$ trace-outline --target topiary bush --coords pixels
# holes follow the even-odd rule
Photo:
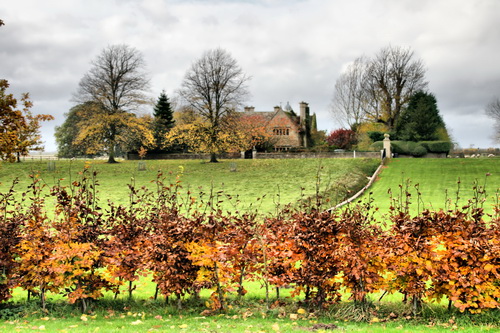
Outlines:
[[[423,145],[417,144],[412,151],[411,155],[415,157],[421,157],[427,154],[428,151],[427,150]]]
[[[424,156],[428,152],[426,148],[422,145],[420,143],[409,141],[399,141],[395,140],[397,141],[391,141],[391,146],[392,152],[397,154],[404,155],[408,155],[416,157],[420,157]]]
[[[420,144],[426,148],[428,152],[435,153],[444,153],[449,154],[449,153],[452,148],[452,143],[448,141],[423,141],[418,143]]]

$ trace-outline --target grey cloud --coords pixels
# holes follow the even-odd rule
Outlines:
[[[71,96],[84,73],[89,69],[91,60],[107,45],[122,43],[135,47],[143,53],[152,79],[151,96],[156,97],[163,88],[173,97],[187,69],[208,48],[221,47],[228,50],[252,79],[249,85],[252,96],[248,103],[262,110],[269,110],[276,104],[290,102],[294,108],[304,99],[318,115],[320,128],[331,131],[338,126],[329,115],[328,108],[335,81],[345,64],[362,55],[370,56],[388,44],[411,47],[426,64],[430,91],[436,94],[441,113],[461,145],[491,146],[492,124],[482,110],[493,95],[500,95],[500,68],[495,66],[500,50],[500,2],[496,0],[482,0],[459,3],[449,0],[402,1],[398,0],[354,0],[350,1],[304,0],[213,1],[133,0],[106,2],[95,0],[56,1],[20,0],[0,3],[0,14],[7,25],[0,28],[0,77],[9,79],[13,93],[31,92],[36,112],[54,114],[58,120],[44,125],[43,130],[48,150],[54,150],[53,127],[65,120],[61,115],[72,107]]]

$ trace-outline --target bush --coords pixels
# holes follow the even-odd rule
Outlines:
[[[392,152],[395,153],[403,155],[409,155],[413,156],[418,157],[424,156],[427,152],[427,149],[419,143],[410,141],[392,141],[391,144]]]
[[[427,150],[423,145],[418,144],[413,150],[412,152],[412,156],[417,157],[421,157],[427,154],[428,151]]]
[[[418,143],[420,144],[426,148],[428,152],[435,153],[444,153],[449,154],[450,151],[452,147],[452,143],[448,141],[423,141]]]
[[[370,145],[370,151],[381,151],[383,148],[383,142],[381,141],[377,141]]]
[[[354,131],[347,129],[338,129],[333,131],[327,136],[326,140],[329,145],[336,148],[349,150],[354,145],[357,143],[356,133]]]
[[[384,139],[384,132],[378,131],[368,131],[367,134],[370,139],[374,142],[381,141]]]

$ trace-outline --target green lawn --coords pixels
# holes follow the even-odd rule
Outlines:
[[[403,191],[409,179],[412,207],[412,212],[417,214],[417,209],[421,211],[425,208],[437,210],[449,207],[454,208],[458,189],[459,205],[466,204],[468,200],[475,196],[474,189],[475,183],[486,188],[486,200],[484,207],[486,212],[491,213],[492,206],[495,202],[492,198],[500,188],[500,160],[495,158],[489,159],[419,159],[415,158],[410,159],[400,158],[391,160],[383,170],[370,190],[374,199],[374,205],[380,208],[381,213],[388,212],[390,205],[388,190],[392,190],[393,196],[398,197],[401,190],[399,185],[403,184]],[[421,194],[420,199],[415,187],[417,183]]]
[[[302,198],[302,194],[308,196],[314,194],[318,180],[321,192],[329,191],[329,196],[333,202],[344,199],[344,195],[338,193],[336,189],[343,189],[351,185],[353,177],[366,183],[366,177],[371,175],[380,163],[378,159],[287,159],[283,160],[224,160],[219,163],[208,163],[198,160],[173,160],[145,161],[146,170],[138,171],[138,161],[126,161],[116,164],[108,164],[102,161],[89,161],[90,168],[97,171],[99,197],[106,203],[108,199],[117,204],[128,204],[129,192],[127,185],[134,182],[136,187],[146,186],[152,189],[156,188],[151,182],[155,180],[158,171],[162,170],[168,182],[174,183],[179,175],[184,193],[189,190],[195,196],[212,191],[223,191],[222,195],[232,195],[231,203],[226,202],[226,208],[234,211],[236,205],[239,210],[256,209],[264,213],[274,211],[277,204],[283,205],[296,202]],[[85,161],[55,161],[55,171],[48,171],[48,161],[29,161],[15,164],[3,163],[0,167],[0,192],[5,191],[16,176],[21,181],[16,188],[20,191],[25,190],[30,183],[29,174],[38,173],[48,187],[55,185],[58,181],[66,185],[78,178],[77,173],[83,170]]]
[[[59,296],[53,296],[47,313],[41,312],[36,299],[26,303],[26,292],[16,290],[14,300],[5,308],[0,304],[0,332],[26,332],[30,331],[65,332],[306,332],[316,324],[334,324],[346,332],[486,332],[498,331],[500,314],[496,310],[473,316],[461,315],[455,310],[446,313],[445,305],[429,305],[421,318],[399,317],[395,320],[386,321],[391,312],[403,313],[400,295],[387,296],[378,304],[378,296],[373,296],[378,322],[360,323],[338,320],[332,313],[317,318],[308,311],[302,315],[300,302],[286,300],[269,311],[265,310],[263,291],[257,283],[251,287],[242,304],[233,303],[234,307],[222,315],[206,316],[201,313],[206,308],[201,304],[190,307],[189,301],[180,312],[172,305],[166,306],[162,300],[151,300],[155,288],[148,279],[141,279],[134,294],[134,300],[129,302],[123,295],[115,302],[110,294],[97,303],[93,313],[83,317],[76,306],[69,305]],[[256,206],[256,199],[265,196],[258,209],[263,212],[273,212],[277,201],[283,204],[301,200],[301,187],[306,195],[313,195],[318,181],[322,191],[346,186],[353,175],[361,175],[366,179],[378,166],[379,160],[347,159],[298,159],[294,160],[233,160],[211,165],[198,160],[146,161],[146,171],[138,171],[138,161],[129,161],[110,165],[100,161],[90,161],[91,168],[97,171],[101,199],[126,204],[128,200],[127,184],[133,180],[137,186],[155,187],[151,183],[160,169],[173,183],[179,174],[185,190],[189,189],[195,193],[222,190],[226,193],[241,197],[242,207]],[[476,180],[482,185],[486,182],[487,195],[486,208],[493,204],[491,197],[500,186],[500,166],[498,159],[395,159],[388,163],[371,189],[375,203],[385,213],[390,205],[388,189],[398,194],[399,185],[411,179],[412,186],[418,183],[423,203],[436,209],[445,207],[446,198],[456,198],[457,180],[461,180],[460,195],[462,202],[474,196],[473,184]],[[5,192],[13,178],[19,177],[18,190],[24,190],[29,184],[29,173],[38,173],[49,187],[60,181],[64,184],[76,179],[84,166],[84,161],[55,161],[56,171],[49,171],[47,161],[31,161],[18,164],[0,164],[0,192]],[[334,190],[329,192],[333,202],[336,194]],[[418,201],[413,189],[412,202]],[[286,291],[282,291],[282,298],[287,296]],[[330,332],[324,329],[318,332]]]

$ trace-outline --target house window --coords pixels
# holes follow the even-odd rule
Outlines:
[[[274,128],[273,131],[273,135],[279,136],[284,135],[290,135],[290,129],[288,128]]]

